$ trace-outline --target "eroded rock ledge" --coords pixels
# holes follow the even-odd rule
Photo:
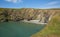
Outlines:
[[[60,9],[39,9],[27,8],[16,9],[12,9],[0,8],[0,22],[4,22],[13,21],[17,21],[26,20],[30,21],[31,20],[39,20],[40,23],[48,23],[48,21],[50,21],[53,16],[60,12]]]

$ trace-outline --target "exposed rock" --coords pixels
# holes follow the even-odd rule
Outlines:
[[[29,21],[32,20],[38,20],[36,19],[41,20],[38,22],[47,23],[52,17],[52,16],[56,15],[56,13],[60,12],[60,8],[59,10],[47,9],[37,9],[27,8],[24,8],[20,9],[0,9],[0,17],[0,21],[4,21],[3,20],[7,21],[18,21],[26,19]],[[2,17],[2,15],[3,15],[3,16]],[[1,19],[4,19],[2,20]]]

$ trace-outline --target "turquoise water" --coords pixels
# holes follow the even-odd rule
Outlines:
[[[22,22],[3,22],[1,23],[0,24],[0,37],[29,37],[34,34],[36,33],[45,27],[44,25],[40,25],[28,23]]]

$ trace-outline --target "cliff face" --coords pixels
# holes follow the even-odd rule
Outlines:
[[[4,9],[0,8],[0,22],[7,21],[18,21],[26,19],[29,21],[30,20],[37,20],[35,19],[41,20],[38,22],[44,22],[42,23],[46,22],[45,23],[49,21],[53,16],[60,12],[60,8],[59,10],[49,9],[36,9],[28,8],[16,9]]]
[[[56,12],[48,23],[44,28],[45,29],[43,29],[35,34],[34,34],[30,37],[60,37],[60,12]]]

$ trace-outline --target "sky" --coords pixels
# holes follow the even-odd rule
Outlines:
[[[60,0],[0,0],[0,8],[60,8]]]

